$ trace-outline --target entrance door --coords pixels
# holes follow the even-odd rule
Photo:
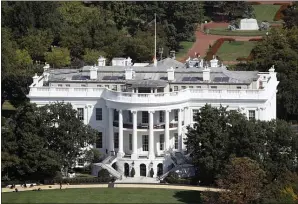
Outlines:
[[[146,165],[145,164],[141,164],[140,167],[140,176],[145,176],[146,178]]]
[[[129,176],[129,165],[130,164],[126,163],[124,165],[124,174],[126,177]]]
[[[116,163],[115,161],[112,165],[113,168],[117,171],[118,168]]]

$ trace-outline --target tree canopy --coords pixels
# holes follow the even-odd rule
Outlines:
[[[278,177],[280,173],[287,170],[294,171],[297,167],[297,163],[295,159],[298,151],[298,135],[294,134],[289,124],[280,120],[274,121],[263,121],[247,120],[247,117],[236,111],[227,111],[225,107],[215,108],[207,105],[201,108],[196,118],[197,123],[194,124],[194,127],[188,127],[186,143],[188,151],[192,153],[193,162],[198,167],[199,171],[198,177],[202,184],[207,184],[214,183],[216,179],[220,174],[231,157],[248,157],[259,162],[260,166],[266,171],[267,179],[271,181]]]
[[[83,124],[76,116],[76,111],[72,108],[71,104],[55,103],[41,107],[36,107],[36,105],[29,103],[18,108],[16,113],[11,119],[3,120],[2,127],[3,134],[2,141],[2,171],[4,175],[8,175],[9,179],[20,179],[42,180],[46,178],[52,178],[57,172],[62,170],[65,173],[74,166],[77,158],[83,156],[86,152],[84,148],[95,143],[97,132],[90,127]]]

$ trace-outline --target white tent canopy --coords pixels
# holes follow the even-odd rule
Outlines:
[[[259,28],[258,24],[256,19],[241,19],[240,22],[240,30],[258,30]]]

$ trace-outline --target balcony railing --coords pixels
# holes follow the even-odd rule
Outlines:
[[[147,124],[138,124],[137,127],[137,129],[149,129],[149,125]],[[165,129],[165,124],[154,124],[153,127],[155,129]],[[134,128],[133,127],[133,124],[129,123],[123,123],[123,128],[130,129]],[[178,127],[178,123],[176,122],[174,123],[169,123],[169,128],[176,128]],[[119,123],[118,121],[114,121],[113,124],[114,127],[119,127]],[[182,126],[184,125],[184,121],[182,121]]]

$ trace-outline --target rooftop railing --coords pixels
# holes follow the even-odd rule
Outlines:
[[[81,88],[75,88],[71,87],[67,88],[53,87],[31,87],[28,97],[30,98],[39,97],[78,97],[103,98],[107,100],[118,102],[131,103],[166,103],[179,102],[186,101],[192,99],[267,99],[271,93],[270,89],[234,89],[218,89],[214,90],[210,89],[184,89],[180,91],[176,92],[156,93],[133,93],[113,91],[105,88],[106,87],[93,88],[89,87]]]

